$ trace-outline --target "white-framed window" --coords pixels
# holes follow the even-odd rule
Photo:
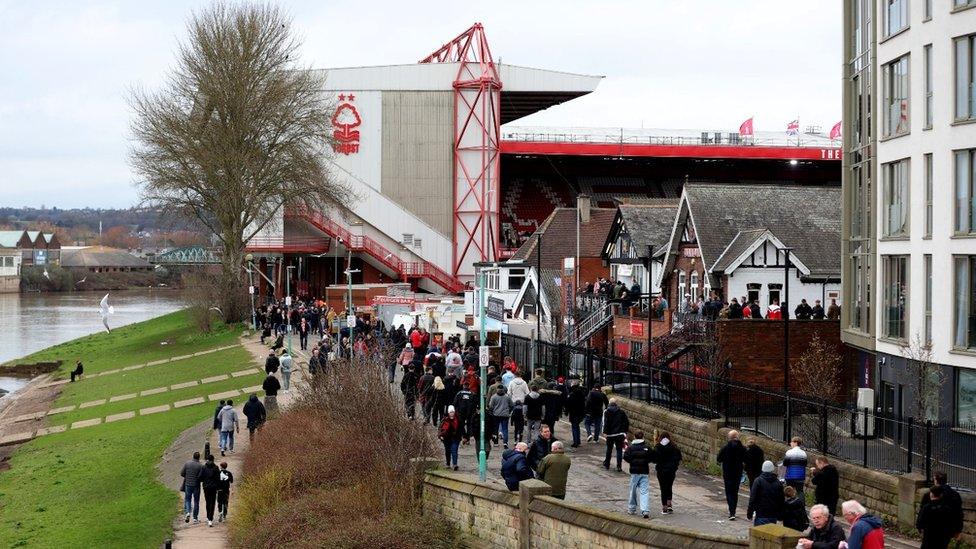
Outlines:
[[[909,256],[882,256],[883,280],[883,316],[883,333],[885,337],[896,339],[905,339],[907,333],[908,315],[908,270]]]
[[[953,0],[953,8],[959,8],[964,7],[976,4],[976,0]]]
[[[923,21],[928,21],[932,19],[932,0],[924,0],[924,6]]]
[[[11,268],[15,266],[14,260],[14,256],[5,256],[3,259],[3,266],[5,267],[9,267]]]
[[[487,289],[492,290],[499,290],[499,273],[496,269],[495,271],[490,271],[485,274],[486,285]]]
[[[699,296],[699,276],[697,271],[693,271],[690,276],[691,292],[693,300],[697,300]]]
[[[976,95],[974,85],[974,73],[976,73],[976,56],[974,56],[974,42],[976,35],[961,36],[954,39],[954,62],[955,108],[954,116],[955,120],[967,120],[976,118]]]
[[[926,344],[931,344],[932,340],[932,261],[932,254],[927,254],[923,256],[924,270],[924,339]]]
[[[953,256],[954,300],[954,313],[953,346],[959,348],[976,348],[976,295],[974,286],[976,267],[976,256],[966,255]]]
[[[888,37],[908,27],[909,25],[909,0],[885,0],[884,27],[884,36]]]
[[[518,269],[508,269],[508,290],[519,290],[525,282],[526,272],[524,268]]]
[[[933,229],[933,157],[932,153],[927,153],[923,155],[924,163],[925,206],[924,238],[931,238]]]
[[[678,273],[678,286],[679,300],[683,301],[686,293],[686,274],[683,270]]]
[[[923,53],[924,106],[924,128],[931,128],[933,116],[933,95],[932,72],[931,59],[932,61],[932,44],[924,45]]]
[[[882,99],[883,117],[882,137],[887,137],[909,133],[910,109],[909,66],[909,56],[907,54],[884,65],[883,70],[883,95]]]
[[[954,150],[955,223],[954,230],[956,234],[970,234],[976,232],[976,193],[974,189],[973,166],[976,159],[976,149]]]
[[[883,217],[883,235],[887,237],[895,237],[908,235],[909,229],[909,211],[910,205],[909,174],[910,168],[909,159],[903,159],[898,161],[882,164],[884,206]]]

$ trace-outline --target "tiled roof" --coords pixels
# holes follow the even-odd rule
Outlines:
[[[729,245],[722,255],[716,259],[714,266],[712,268],[713,271],[724,271],[728,266],[732,262],[751,247],[756,241],[764,237],[768,233],[767,229],[749,229],[751,230],[740,231]]]
[[[83,248],[69,249],[71,248],[62,249],[61,256],[61,267],[133,267],[142,268],[150,266],[147,261],[131,254],[125,250],[100,246],[92,246]]]
[[[833,187],[687,183],[684,189],[694,221],[703,259],[710,267],[720,259],[726,249],[743,232],[747,241],[749,233],[745,232],[767,229],[788,247],[792,247],[797,258],[809,268],[812,275],[828,275],[839,276],[841,252],[841,188]]]
[[[576,233],[576,208],[556,208],[535,233],[517,250],[512,259],[526,261],[534,265],[536,261],[536,245],[540,232],[542,236],[541,261],[543,269],[554,269],[561,270],[564,257],[576,257],[577,238]],[[602,208],[590,207],[590,222],[580,224],[579,246],[581,258],[599,258],[616,213],[616,208]]]
[[[678,207],[678,199],[653,199],[649,200],[622,204],[618,207],[625,226],[639,257],[646,256],[647,245],[653,245],[656,256],[668,244]]]

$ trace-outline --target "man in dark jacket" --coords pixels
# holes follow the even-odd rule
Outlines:
[[[565,409],[571,426],[572,438],[573,441],[571,447],[575,448],[580,446],[581,442],[581,437],[580,424],[584,419],[586,412],[585,404],[587,396],[585,390],[581,384],[577,382],[573,382],[569,390],[565,405]]]
[[[946,473],[942,471],[934,472],[934,484],[942,487],[942,494],[941,499],[942,505],[948,507],[952,512],[952,519],[949,524],[949,531],[953,539],[963,530],[963,514],[961,498],[957,491],[950,487],[947,482],[947,477]],[[927,493],[922,497],[921,506],[926,505],[929,501],[931,493]]]
[[[539,436],[534,440],[529,448],[527,458],[528,464],[532,470],[536,470],[540,461],[550,453],[552,444],[557,440],[547,425],[543,424]]]
[[[756,319],[762,319],[762,313],[760,308],[757,302],[753,301],[750,305],[751,318]]]
[[[212,528],[217,497],[217,492],[219,484],[219,470],[214,461],[214,456],[211,455],[206,457],[206,461],[200,476],[200,482],[202,486],[205,503],[205,507],[208,526]]]
[[[629,491],[628,510],[629,514],[636,514],[638,500],[643,518],[649,518],[649,470],[652,459],[652,451],[644,439],[644,431],[636,431],[634,437],[635,437],[624,453],[623,458],[630,466],[631,477]]]
[[[617,404],[616,399],[610,398],[608,406],[604,413],[604,421],[603,430],[606,441],[606,456],[602,466],[609,471],[612,451],[616,446],[616,454],[617,470],[622,472],[622,457],[623,447],[629,428],[629,419],[625,411],[620,408]]]
[[[742,474],[746,455],[746,450],[739,440],[739,431],[731,430],[728,434],[728,442],[718,453],[717,460],[721,465],[725,492],[729,513],[729,521],[736,520],[736,511]]]
[[[405,373],[401,381],[401,391],[404,396],[406,415],[408,419],[413,420],[415,416],[415,406],[417,394],[417,387],[418,379],[415,367],[412,363],[406,367]]]
[[[524,401],[524,414],[525,420],[528,426],[528,436],[527,440],[532,441],[538,436],[543,418],[544,402],[541,395],[535,390],[530,390]]]
[[[277,378],[272,374],[268,374],[262,385],[262,387],[265,392],[265,403],[266,413],[270,416],[277,413],[277,409],[278,409],[276,400],[277,396],[277,392],[281,389],[281,385]]]
[[[266,374],[272,374],[277,372],[279,368],[280,364],[279,359],[273,349],[269,354],[266,360],[265,368]]]
[[[922,532],[922,549],[946,549],[953,538],[958,532],[954,532],[956,517],[952,505],[946,502],[944,485],[935,484],[927,493],[928,500],[920,507],[916,523],[916,529]]]
[[[591,390],[586,396],[584,424],[588,435],[587,442],[598,442],[602,432],[603,418],[603,413],[608,404],[608,398],[599,385],[595,383]]]
[[[432,368],[428,367],[425,372],[420,378],[417,384],[417,393],[422,405],[422,409],[425,423],[430,423],[436,398],[434,391],[434,377]]]
[[[215,410],[213,420],[213,430],[216,431],[220,429],[220,422],[218,416],[220,412],[226,404],[226,400],[220,400]]]
[[[811,526],[810,532],[804,537],[799,540],[797,547],[801,549],[837,549],[840,542],[844,541],[846,536],[840,524],[836,522],[825,505],[817,504],[812,507],[809,514]]]
[[[545,389],[540,390],[540,395],[542,399],[544,409],[543,424],[547,425],[552,433],[555,433],[555,425],[562,415],[565,400],[562,393],[558,388],[557,382],[549,382]]]
[[[744,469],[747,476],[748,486],[750,489],[755,480],[761,473],[762,464],[765,460],[764,451],[757,443],[755,437],[750,437],[746,442],[746,455],[744,463]]]
[[[832,515],[836,514],[836,509],[839,498],[839,476],[836,468],[828,462],[827,457],[816,457],[815,466],[811,471],[811,482],[815,487],[815,503],[825,505]]]
[[[762,464],[762,472],[751,487],[750,496],[747,512],[747,518],[751,520],[755,517],[753,524],[757,526],[770,523],[775,523],[779,520],[785,501],[783,486],[774,472],[774,466],[772,462],[767,460]]]
[[[247,428],[249,432],[249,441],[253,442],[255,431],[261,427],[265,421],[267,415],[265,407],[258,398],[256,394],[251,394],[248,400],[243,407],[243,413],[247,419]]]
[[[477,405],[476,399],[473,393],[462,385],[461,388],[455,396],[453,403],[461,426],[462,434],[462,444],[468,444],[473,433],[469,427],[470,418],[471,418]]]
[[[813,311],[811,307],[805,299],[801,299],[801,303],[795,308],[795,318],[799,320],[808,320],[812,317]]]
[[[528,451],[528,445],[523,442],[516,444],[515,449],[505,450],[502,456],[501,474],[509,491],[518,491],[519,483],[523,480],[533,479],[534,475],[526,460],[526,454]]]
[[[194,452],[191,460],[187,461],[184,465],[180,473],[183,479],[184,505],[185,518],[184,516],[184,522],[189,523],[191,518],[191,510],[194,523],[198,523],[200,491],[200,478],[203,470],[203,466],[200,462],[200,452]]]
[[[731,302],[729,306],[728,319],[743,319],[743,311],[742,307],[739,303],[737,298],[732,298]]]
[[[823,320],[825,317],[825,311],[822,305],[820,300],[815,300],[815,305],[812,307],[811,318],[815,320]]]

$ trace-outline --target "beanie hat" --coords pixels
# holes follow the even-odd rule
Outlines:
[[[453,405],[449,405],[447,409],[448,413],[452,413],[455,412],[455,408]]]
[[[762,465],[762,472],[765,473],[769,473],[773,472],[774,468],[774,463],[773,465],[772,461],[766,460]]]

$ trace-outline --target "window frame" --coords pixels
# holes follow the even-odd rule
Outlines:
[[[882,336],[887,339],[905,341],[910,327],[910,256],[902,254],[881,256],[882,270]],[[894,320],[889,316],[892,306],[890,287],[895,284],[904,289],[903,295],[898,296],[902,310],[901,319]],[[892,279],[893,267],[899,267],[902,271],[896,280]],[[900,323],[899,333],[893,333],[892,326],[893,322]]]
[[[934,192],[933,183],[933,153],[925,153],[923,156],[923,180],[925,195],[924,225],[923,230],[923,238],[928,239],[932,238],[934,218],[933,205],[933,196]]]
[[[882,174],[883,207],[882,214],[882,238],[902,238],[910,236],[911,230],[910,207],[911,188],[910,173],[911,165],[909,157],[881,164]],[[891,216],[890,211],[894,205],[892,201],[896,196],[900,198],[901,208],[900,212],[903,219],[901,227],[897,232],[891,232]],[[895,175],[901,175],[904,181],[898,180],[896,193],[895,181]]]
[[[976,160],[976,149],[957,149],[953,151],[953,235],[963,236],[976,234],[976,203],[974,203],[974,195],[976,195],[976,181],[973,176],[973,165]],[[960,158],[965,158],[968,169],[965,175],[965,182],[960,176]],[[964,187],[965,195],[960,196],[960,187]],[[966,224],[961,223],[964,215]],[[965,208],[965,214],[961,211]]]
[[[932,308],[933,286],[933,275],[932,254],[923,254],[924,298],[924,316],[923,335],[925,344],[931,347],[932,341]]]
[[[897,35],[910,27],[910,0],[884,0],[883,5],[883,27],[884,39]],[[897,5],[901,22],[901,26],[896,29],[891,28],[892,21],[890,8],[894,5]]]
[[[969,34],[953,38],[952,69],[952,77],[954,89],[953,121],[957,123],[976,120],[976,106],[974,100],[976,93],[976,82],[973,77],[976,72],[974,56],[974,43],[976,43],[976,34]],[[964,44],[967,60],[963,67],[965,83],[964,97],[960,97],[960,44]],[[963,103],[965,107],[965,114],[960,114]]]
[[[906,53],[882,65],[882,138],[891,138],[909,134],[911,130],[911,69],[910,54]],[[894,106],[898,106],[898,123],[892,128]],[[904,63],[903,73],[899,73],[896,69],[900,70]],[[902,125],[902,112],[904,112],[904,125]],[[904,78],[904,83],[900,80],[895,81],[900,78]],[[902,92],[905,96],[901,97]]]
[[[932,0],[924,0],[923,11],[923,17],[922,21],[927,22],[932,20],[932,15],[933,11]]]
[[[931,129],[933,124],[933,113],[934,93],[932,83],[932,68],[931,64],[932,56],[932,44],[928,44],[923,47],[923,102],[924,108],[923,129]]]
[[[976,370],[965,368],[955,368],[954,401],[953,419],[957,427],[972,427],[976,420],[976,414],[970,416],[968,420],[964,422],[960,416],[960,407],[959,403],[960,391],[962,385],[961,378],[964,375],[969,375],[976,376]]]
[[[976,255],[952,255],[952,295],[953,303],[952,348],[958,350],[970,350],[976,348],[976,334],[973,329],[974,304],[973,293],[973,271],[976,264]],[[960,287],[960,273],[966,277],[964,289]],[[965,342],[960,344],[961,329],[965,330]],[[962,312],[960,305],[964,305],[966,309]],[[965,270],[960,270],[960,265],[964,266]]]

